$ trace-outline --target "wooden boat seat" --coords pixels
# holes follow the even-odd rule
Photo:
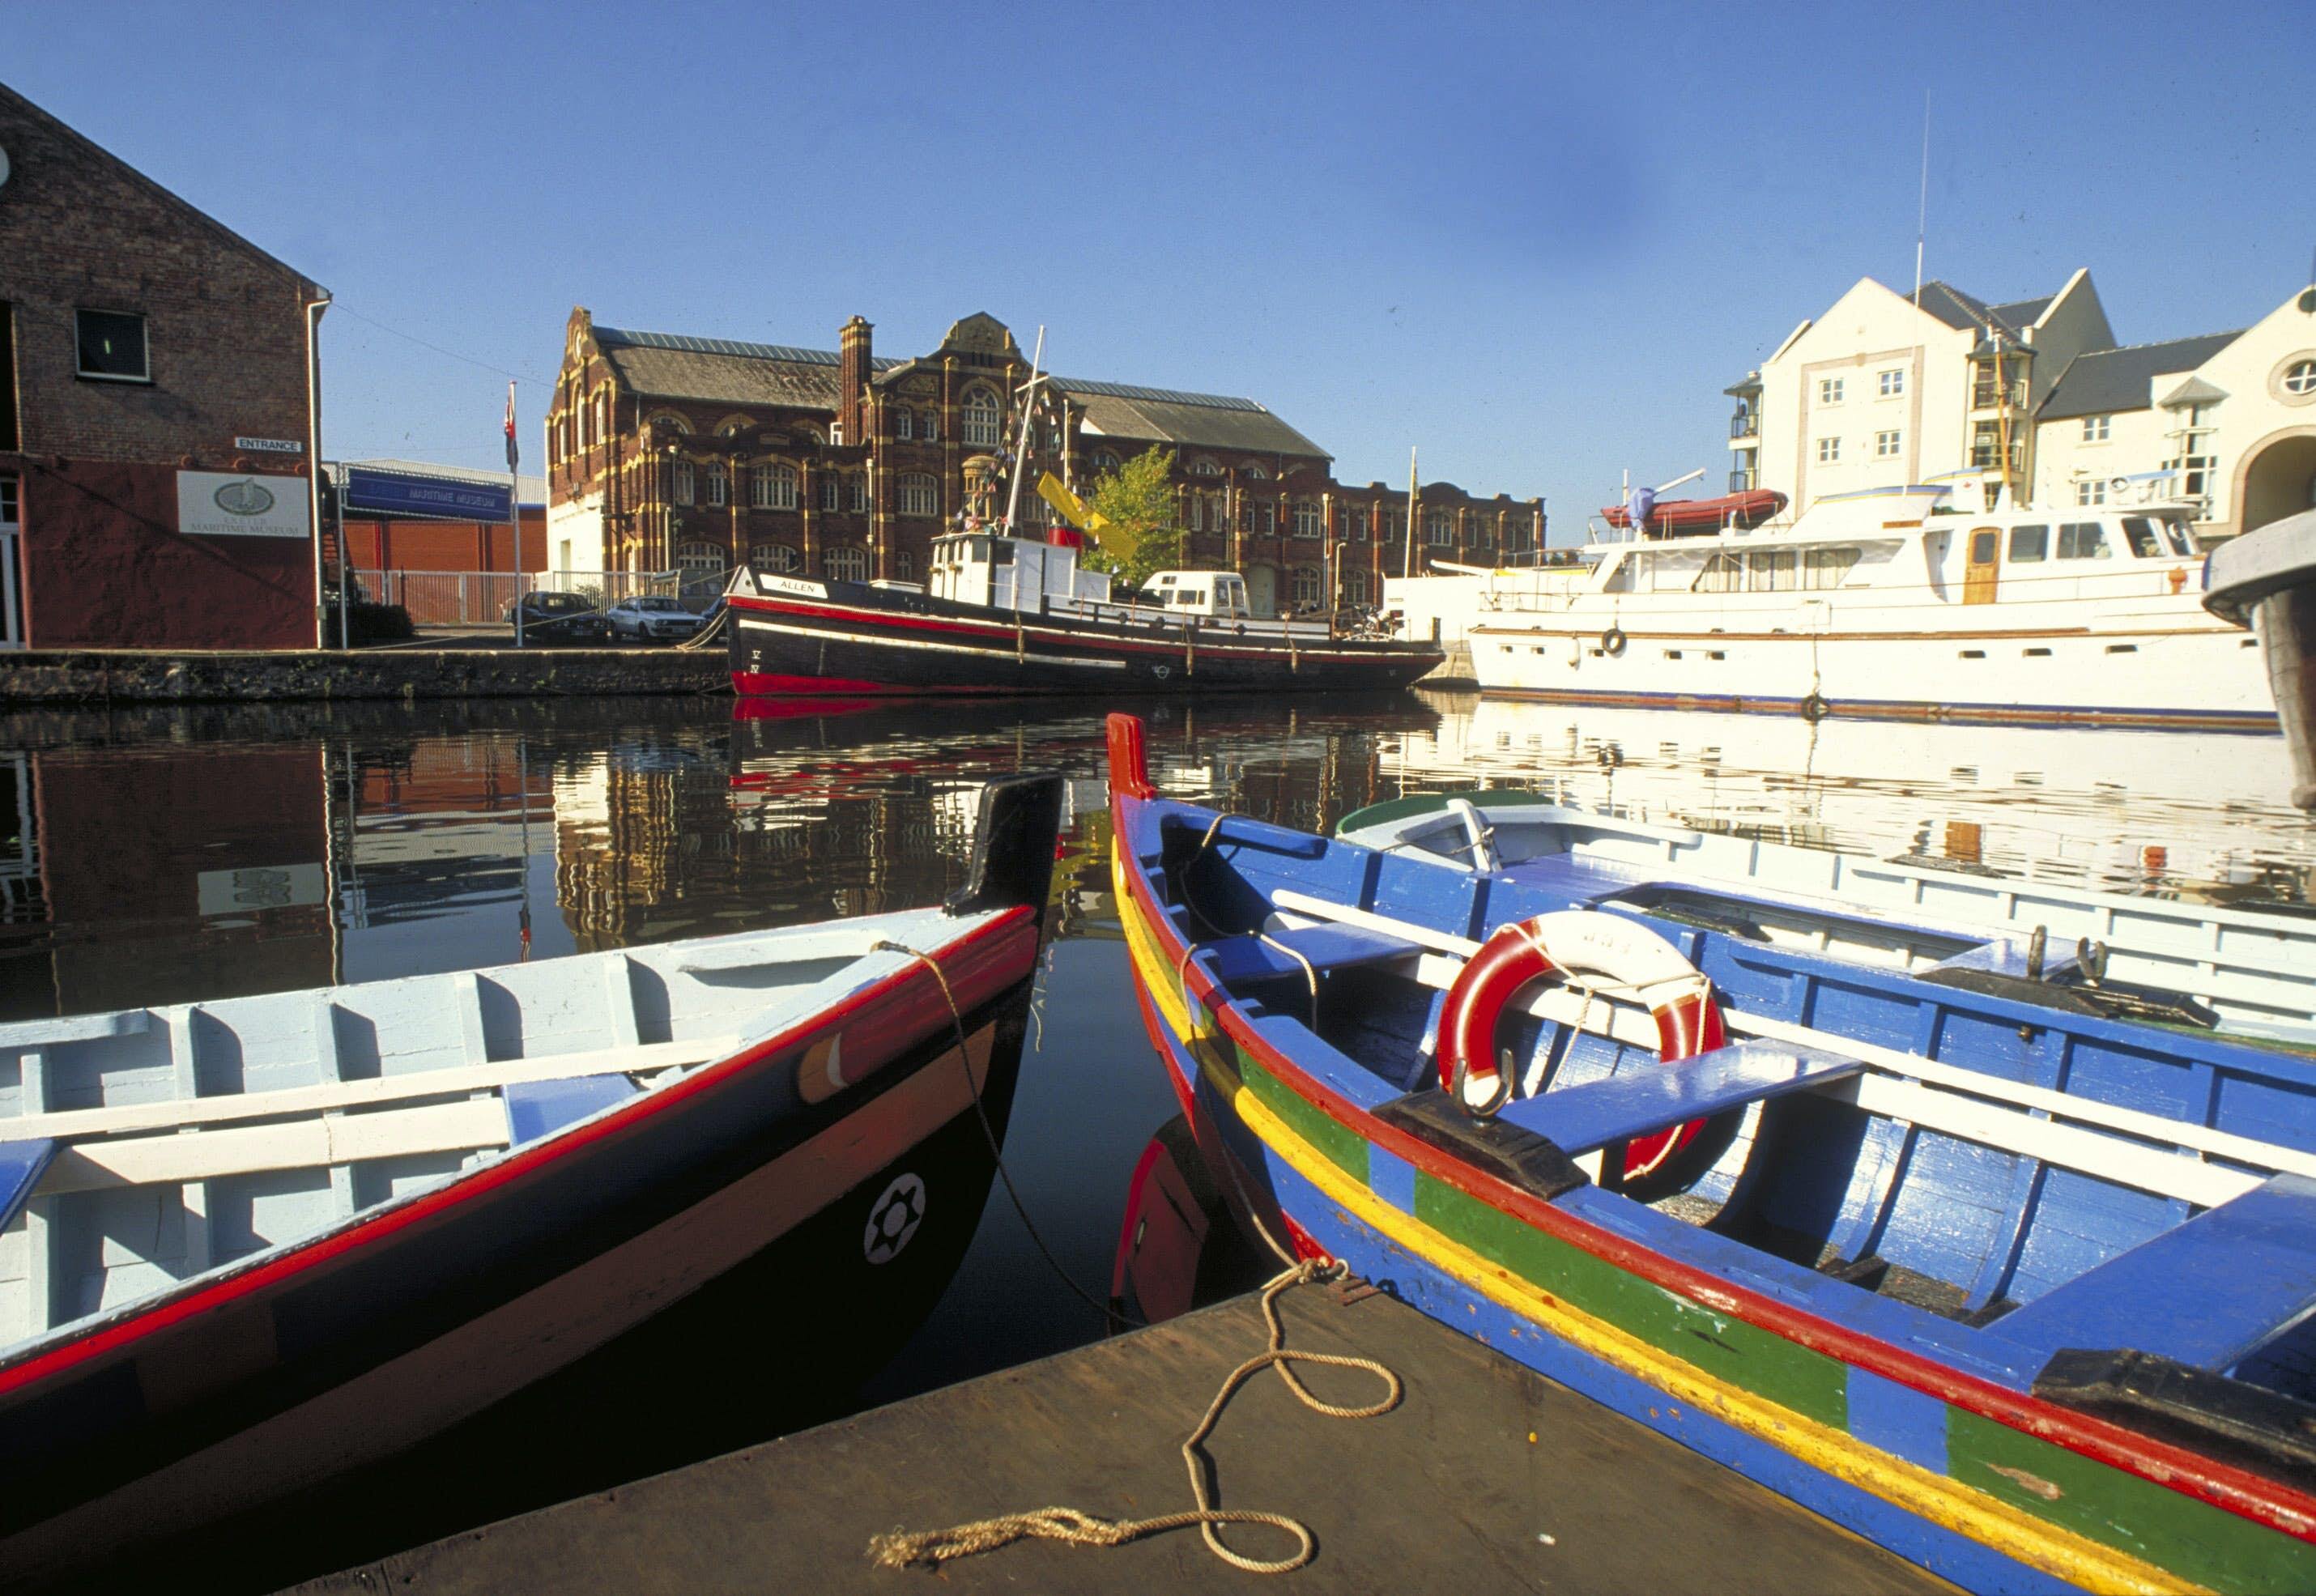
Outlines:
[[[544,1137],[581,1119],[636,1095],[640,1089],[626,1074],[595,1074],[517,1083],[505,1087],[503,1092],[512,1146]]]
[[[0,1142],[0,1231],[4,1231],[13,1220],[53,1158],[57,1146],[55,1138],[41,1137]]]
[[[1196,955],[1211,976],[1226,985],[1237,985],[1283,977],[1303,978],[1306,959],[1314,974],[1323,975],[1421,954],[1421,945],[1384,932],[1339,923],[1271,930],[1259,936],[1252,933],[1202,943]]]
[[[1497,1117],[1544,1137],[1573,1156],[1792,1092],[1822,1086],[1856,1074],[1865,1067],[1859,1061],[1813,1048],[1764,1041],[1751,1041],[1729,1046],[1667,1065],[1635,1069],[1609,1077],[1507,1102]]]
[[[2316,1311],[2316,1180],[2285,1172],[2098,1265],[2004,1315],[1991,1331],[2045,1358],[2064,1348],[2109,1349],[2125,1346],[2214,1373],[2233,1369]]]

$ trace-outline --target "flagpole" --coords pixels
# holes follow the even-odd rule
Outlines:
[[[510,517],[512,531],[515,602],[515,646],[519,649],[524,646],[525,611],[523,574],[521,570],[522,550],[522,531],[520,516],[519,481],[519,453],[516,441],[515,417],[516,383],[511,379],[509,384],[508,408],[505,430],[507,459],[510,477]]]

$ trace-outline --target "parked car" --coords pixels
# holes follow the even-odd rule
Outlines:
[[[694,636],[703,625],[702,617],[687,609],[673,597],[655,595],[633,597],[620,601],[607,611],[605,617],[616,637],[647,641],[676,640]]]
[[[521,635],[524,646],[581,646],[607,644],[614,638],[611,625],[582,594],[543,591],[526,593],[519,602],[522,612]],[[504,616],[510,626],[516,621],[517,604],[510,603]]]

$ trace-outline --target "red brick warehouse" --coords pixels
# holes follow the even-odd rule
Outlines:
[[[1010,444],[1029,361],[1008,328],[984,314],[958,320],[931,353],[904,361],[874,357],[870,324],[853,317],[834,352],[630,331],[601,325],[582,308],[568,319],[562,368],[548,421],[550,564],[557,569],[682,570],[690,586],[713,586],[743,560],[768,572],[915,581],[925,572],[931,539],[961,507],[965,459]],[[1082,486],[1154,444],[1173,451],[1176,513],[1189,565],[1243,570],[1257,612],[1323,603],[1332,552],[1341,544],[1341,596],[1349,602],[1373,602],[1406,560],[1406,490],[1336,481],[1322,448],[1254,399],[1058,378],[1029,437],[1029,482],[1045,469]],[[1542,501],[1475,498],[1450,484],[1429,483],[1418,495],[1420,557],[1484,565],[1542,546]],[[1022,513],[1042,525],[1047,507],[1025,492]]]
[[[0,646],[310,647],[316,633],[309,485],[311,342],[323,290],[13,93],[0,85]]]

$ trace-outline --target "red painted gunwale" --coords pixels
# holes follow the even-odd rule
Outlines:
[[[1127,848],[1127,888],[1162,949],[1184,973],[1186,985],[1236,1045],[1305,1100],[1350,1131],[1463,1192],[1635,1276],[1811,1349],[2294,1537],[2316,1543],[2316,1498],[2211,1458],[1991,1384],[1825,1320],[1635,1244],[1481,1172],[1385,1123],[1328,1089],[1262,1039],[1204,969],[1183,959],[1185,943],[1158,907],[1136,848],[1139,819],[1113,773],[1114,844]]]
[[[1017,632],[1012,625],[820,603],[802,600],[735,594],[728,599],[729,608],[770,618],[788,616],[974,638],[1011,646]],[[1029,635],[1059,639],[1093,654],[1180,656],[1184,651],[1184,640],[1160,641],[1069,630],[1054,627],[1049,618],[1024,627]],[[1256,647],[1212,641],[1203,632],[1195,641],[1198,654],[1217,657],[1269,659],[1287,654],[1283,638],[1278,647]],[[1313,643],[1298,642],[1294,652],[1304,658],[1375,658],[1378,651],[1344,648],[1332,639]],[[856,640],[874,643],[874,636],[864,636]],[[847,691],[863,691],[857,683]]]
[[[160,1299],[134,1315],[0,1370],[0,1398],[135,1342],[192,1316],[219,1308],[282,1279],[307,1272],[615,1136],[619,1136],[776,1054],[783,1054],[852,1019],[870,1016],[880,1036],[863,1041],[872,1048],[887,1037],[950,1024],[949,1008],[932,978],[914,962],[839,1004],[811,1016],[743,1051],[699,1067],[680,1081],[635,1097],[619,1112],[517,1151],[457,1181],[212,1283]],[[962,1008],[968,1011],[1033,969],[1038,939],[1036,911],[1016,905],[960,937],[925,950],[940,960]]]

